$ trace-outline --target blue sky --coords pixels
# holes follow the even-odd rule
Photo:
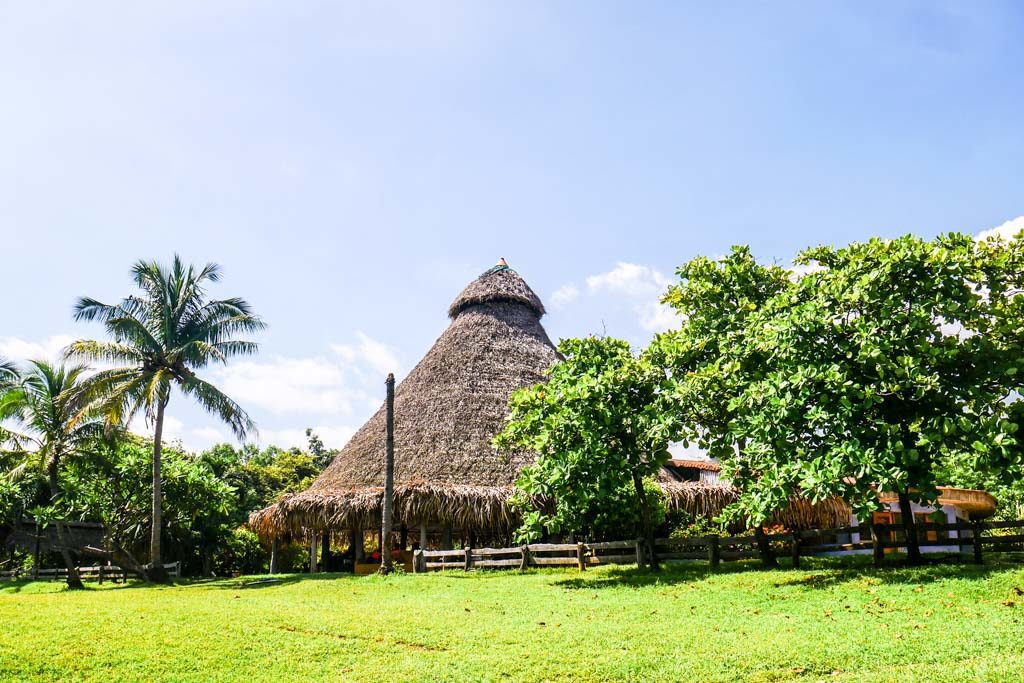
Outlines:
[[[553,338],[605,331],[640,344],[671,321],[656,304],[675,267],[697,254],[723,254],[733,243],[748,243],[760,257],[788,264],[800,247],[902,233],[980,232],[1024,215],[1024,7],[1019,3],[727,3],[467,2],[289,3],[207,2],[148,3],[0,2],[0,278],[7,293],[0,318],[0,353],[16,358],[51,355],[71,338],[98,336],[101,330],[71,321],[74,297],[86,294],[111,301],[130,292],[129,267],[139,257],[220,262],[226,277],[213,294],[246,296],[269,323],[260,356],[210,374],[250,410],[261,426],[260,442],[301,443],[304,427],[316,426],[329,444],[340,446],[380,401],[386,371],[407,372],[446,326],[445,308],[463,286],[503,255],[548,303],[547,329]],[[201,448],[228,432],[179,398],[171,406],[171,434]]]

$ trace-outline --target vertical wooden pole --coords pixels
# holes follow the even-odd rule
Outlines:
[[[718,535],[712,535],[708,537],[708,550],[710,567],[713,569],[717,569],[720,563],[721,556],[720,551],[720,540]]]
[[[39,522],[37,521],[35,526],[34,549],[34,553],[32,575],[32,580],[38,580],[39,576],[41,552],[41,531]]]
[[[274,574],[278,573],[279,553],[279,539],[273,538],[271,545],[269,571],[270,574]]]
[[[972,522],[972,538],[973,546],[974,564],[983,564],[982,547],[982,535],[981,537],[982,528],[980,522]]]
[[[317,573],[317,555],[318,539],[315,533],[311,533],[311,537],[309,549],[310,553],[309,558],[309,573]]]
[[[394,476],[394,397],[395,379],[393,374],[389,373],[386,380],[386,449],[385,488],[382,509],[381,554],[381,566],[379,571],[382,575],[390,573],[392,567],[391,548],[392,516]]]
[[[763,567],[768,568],[773,568],[777,566],[777,562],[771,547],[770,542],[762,526],[758,525],[755,529],[755,537],[757,544],[759,554],[761,558]]]
[[[360,528],[353,531],[353,539],[352,543],[354,544],[354,559],[356,562],[360,562],[365,559],[365,535],[364,530]]]
[[[644,559],[644,543],[642,539],[636,539],[635,544],[637,563],[638,568],[643,568],[645,564]]]
[[[331,540],[329,532],[325,532],[322,536],[321,542],[320,565],[320,569],[325,572],[330,571],[329,565],[330,553],[330,542]]]
[[[581,541],[576,544],[576,552],[578,567],[581,572],[586,570],[585,546]]]
[[[464,560],[464,570],[467,571],[471,569],[473,565],[472,560],[472,546],[466,546],[464,550],[465,555]]]
[[[871,523],[871,537],[873,548],[873,561],[875,567],[881,567],[884,560],[884,552],[883,531],[881,525],[876,523]]]
[[[520,547],[521,553],[521,559],[520,570],[524,571],[529,568],[530,558],[530,552],[527,544]]]
[[[425,550],[427,547],[428,538],[426,522],[421,522],[420,531],[419,545],[421,550]]]
[[[419,549],[415,551],[413,558],[413,573],[418,573],[421,571],[420,567],[421,561],[423,557],[423,549]]]

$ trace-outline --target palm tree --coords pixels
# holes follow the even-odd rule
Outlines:
[[[96,418],[82,417],[82,411],[87,400],[83,388],[83,374],[88,369],[84,366],[52,365],[42,361],[30,361],[27,370],[16,379],[0,397],[0,420],[10,419],[18,424],[18,431],[9,430],[9,441],[13,442],[24,461],[9,475],[16,477],[32,469],[39,468],[45,473],[49,486],[52,505],[64,498],[58,475],[63,459],[84,454],[103,432],[102,422]],[[61,555],[67,569],[67,584],[70,589],[81,589],[83,585],[65,540],[63,522],[58,519],[55,523]]]
[[[162,500],[161,483],[161,453],[165,410],[174,387],[228,424],[239,440],[255,427],[253,421],[237,403],[194,373],[213,362],[226,363],[231,356],[255,354],[258,347],[254,342],[233,339],[234,335],[259,331],[266,327],[243,299],[206,300],[204,286],[219,281],[220,267],[212,263],[197,271],[175,255],[170,270],[155,262],[138,261],[131,271],[141,294],[129,296],[112,306],[90,298],[81,298],[75,306],[75,320],[101,321],[114,341],[77,341],[70,345],[66,354],[119,366],[96,373],[89,379],[90,408],[105,416],[108,424],[125,424],[142,411],[148,424],[154,425],[152,519],[150,557],[153,580],[166,580],[161,553]]]

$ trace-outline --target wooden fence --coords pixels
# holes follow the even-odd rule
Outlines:
[[[800,566],[801,557],[852,553],[872,553],[875,565],[882,565],[886,554],[906,548],[904,530],[901,525],[867,524],[863,525],[765,535],[720,536],[716,535],[681,539],[656,539],[655,552],[659,561],[705,561],[714,568],[724,561],[759,559],[767,566],[775,565],[778,557],[789,557],[794,568]],[[580,569],[607,564],[633,564],[642,566],[648,563],[645,544],[639,540],[591,543],[533,544],[507,548],[467,548],[456,550],[417,550],[414,556],[413,572],[422,572],[452,569],[523,569],[547,566],[568,566]],[[946,551],[971,556],[974,562],[982,564],[984,552],[1024,552],[1024,521],[996,522],[918,523],[915,530],[922,550]]]
[[[96,566],[80,566],[78,570],[82,579],[96,579],[102,584],[106,578],[114,582],[126,582],[130,572],[126,569],[116,565],[98,565]],[[32,571],[11,570],[7,571],[0,571],[0,580],[36,579],[43,580],[63,580],[67,578],[67,568],[38,569],[34,578]],[[177,579],[181,579],[181,562],[176,562],[163,565],[170,575]]]

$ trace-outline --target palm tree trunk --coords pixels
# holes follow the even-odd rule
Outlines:
[[[150,552],[150,567],[149,576],[151,581],[162,583],[168,582],[168,576],[163,567],[161,543],[162,527],[162,481],[161,470],[162,438],[166,400],[159,400],[157,407],[153,451],[152,502]]]
[[[72,559],[64,532],[63,520],[57,520],[55,524],[61,555],[67,571],[67,585],[69,590],[85,589],[79,573]],[[57,476],[58,464],[58,458],[54,457],[50,461],[47,466],[49,486],[51,494],[51,503],[56,503],[61,493]]]
[[[638,500],[640,507],[642,531],[647,551],[649,565],[652,571],[659,571],[660,567],[655,550],[654,536],[647,499],[642,478],[634,474],[633,481]]]

